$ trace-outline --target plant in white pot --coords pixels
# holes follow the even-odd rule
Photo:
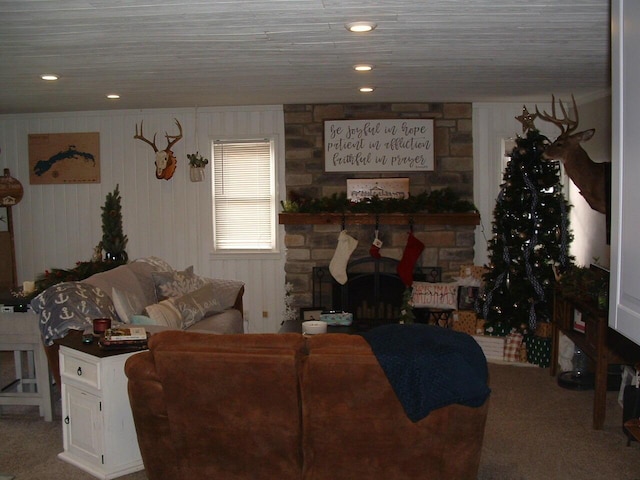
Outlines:
[[[200,182],[204,180],[205,172],[205,166],[209,163],[208,159],[199,154],[199,151],[194,154],[186,154],[189,161],[190,171],[190,178],[192,182]]]

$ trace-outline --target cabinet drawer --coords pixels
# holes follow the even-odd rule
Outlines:
[[[98,388],[100,388],[100,370],[99,365],[100,364],[70,355],[65,354],[61,358],[61,376]]]

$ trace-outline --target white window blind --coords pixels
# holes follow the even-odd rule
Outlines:
[[[275,249],[275,199],[274,150],[273,141],[268,139],[247,141],[215,141],[213,145],[213,181],[214,249],[218,251],[241,250],[258,250],[262,251]]]

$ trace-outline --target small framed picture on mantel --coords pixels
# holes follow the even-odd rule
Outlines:
[[[347,198],[353,202],[359,202],[368,198],[378,197],[380,199],[405,199],[409,197],[409,178],[375,178],[373,179],[347,179]]]
[[[322,307],[308,307],[300,309],[300,321],[309,321],[313,320],[317,321],[320,320],[320,315],[325,309]]]

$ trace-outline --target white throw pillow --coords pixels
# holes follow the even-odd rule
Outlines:
[[[125,323],[130,323],[133,316],[142,313],[145,306],[143,300],[136,295],[130,292],[123,291],[114,287],[112,290],[112,300],[117,314],[121,321]]]
[[[156,324],[166,326],[178,330],[182,328],[182,316],[171,300],[167,299],[159,303],[147,306],[144,311],[144,314],[153,320]]]

